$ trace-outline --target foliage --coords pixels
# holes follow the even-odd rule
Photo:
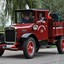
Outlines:
[[[6,0],[7,4],[6,2],[6,7],[5,11],[7,15],[7,12],[9,16],[10,15],[14,17],[14,10],[17,9],[25,9],[25,5],[28,4],[30,8],[37,8],[37,6],[36,2],[37,4],[36,0]]]
[[[57,12],[63,15],[64,15],[64,0],[41,0],[42,8],[46,8],[50,10],[52,12]]]
[[[0,2],[0,9],[1,7],[0,12],[0,31],[3,31],[4,29],[5,24],[7,20],[5,13],[5,5],[1,0]],[[5,2],[5,1],[4,0],[4,2]]]
[[[7,15],[7,11],[9,15],[10,14],[12,17],[14,14],[14,10],[17,9],[25,9],[25,5],[28,4],[30,8],[44,8],[48,9],[52,12],[57,12],[63,15],[64,13],[64,0],[6,0],[7,4],[6,2],[6,11],[5,9]]]

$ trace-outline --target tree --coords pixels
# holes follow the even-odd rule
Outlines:
[[[41,0],[42,8],[46,8],[50,10],[52,12],[57,12],[63,15],[64,15],[64,0]]]
[[[25,9],[25,5],[28,4],[30,8],[36,8],[37,7],[37,3],[36,0],[6,0],[6,10],[5,8],[6,16],[8,12],[8,16],[9,15],[14,17],[14,10],[17,9]]]
[[[0,9],[1,7],[0,12],[0,24],[1,30],[5,30],[3,29],[7,20],[5,13],[5,3],[4,5],[5,1],[5,0],[4,1],[3,3],[3,0],[0,1],[0,7],[1,5]]]
[[[52,12],[57,12],[61,14],[62,15],[64,15],[64,0],[6,0],[6,10],[5,8],[6,14],[9,13],[7,14],[14,17],[14,10],[17,9],[25,9],[25,5],[28,4],[30,8],[44,8],[48,9]]]

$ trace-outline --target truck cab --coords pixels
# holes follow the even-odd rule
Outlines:
[[[63,38],[64,32],[64,22],[62,21],[55,20],[55,17],[57,20],[57,17],[53,14],[49,14],[49,10],[45,9],[22,9],[18,10],[15,10],[15,17],[14,15],[15,19],[15,23],[11,24],[9,27],[5,27],[4,32],[3,36],[2,34],[0,38],[2,39],[0,43],[0,56],[2,56],[2,54],[3,54],[5,50],[12,50],[14,51],[23,50],[23,51],[25,58],[33,58],[35,54],[39,49],[41,46],[52,45],[56,45],[59,53],[63,53],[64,45],[64,40],[63,42],[64,36]]]

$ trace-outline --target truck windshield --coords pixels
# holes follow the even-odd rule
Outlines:
[[[27,10],[23,10],[19,12],[18,10],[16,13],[16,22],[19,23],[33,23],[35,20],[34,16],[35,18],[34,11]]]

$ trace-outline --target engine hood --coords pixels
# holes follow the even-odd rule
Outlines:
[[[13,24],[10,26],[16,29],[19,29],[30,28],[35,24],[33,23],[29,24]]]

